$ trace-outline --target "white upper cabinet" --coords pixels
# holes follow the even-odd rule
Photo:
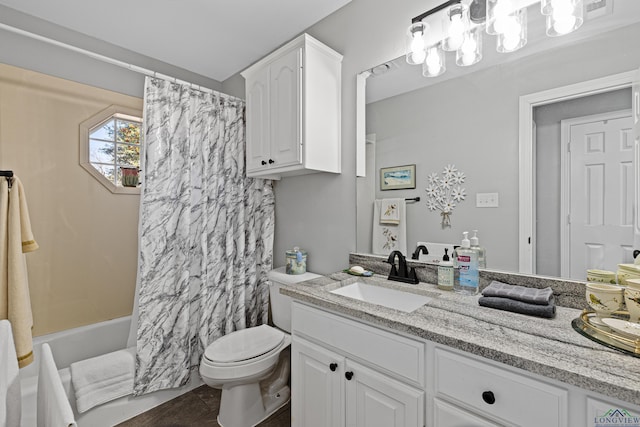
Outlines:
[[[247,176],[277,179],[281,177],[320,172],[341,173],[341,66],[342,56],[307,34],[303,34],[241,73],[246,83],[246,109],[247,131],[246,165]]]

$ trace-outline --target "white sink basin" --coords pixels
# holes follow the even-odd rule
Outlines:
[[[420,295],[363,283],[358,282],[330,291],[330,293],[336,294],[366,302],[379,305],[409,313],[419,308],[430,301],[432,298]]]

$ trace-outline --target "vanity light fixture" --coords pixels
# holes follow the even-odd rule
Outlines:
[[[424,77],[437,77],[445,72],[446,51],[456,52],[456,64],[460,66],[468,66],[478,63],[482,57],[483,32],[496,36],[496,50],[501,53],[514,52],[525,46],[527,42],[527,7],[540,1],[541,13],[546,16],[546,33],[550,36],[558,36],[567,34],[579,28],[584,20],[584,0],[449,0],[430,10],[413,18],[407,34],[407,50],[406,59],[409,64],[422,65]]]

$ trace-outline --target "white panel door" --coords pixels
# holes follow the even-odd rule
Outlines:
[[[276,60],[270,65],[270,93],[271,127],[270,137],[271,141],[271,156],[268,160],[273,167],[280,167],[302,163],[301,145],[302,135],[302,107],[301,103],[302,95],[302,47],[289,52]]]
[[[570,267],[568,276],[583,281],[586,277],[586,270],[592,268],[616,271],[618,263],[633,262],[634,181],[635,179],[633,125],[631,111],[625,111],[576,119],[572,119],[569,126],[570,148],[570,185],[569,250],[568,258]]]
[[[292,344],[292,369],[291,373],[292,383],[292,425],[298,427],[339,427],[344,426],[344,358],[339,355],[298,337],[294,337]]]
[[[345,369],[346,389],[346,426],[351,427],[408,427],[423,426],[424,410],[424,391],[412,387],[351,361],[347,359],[347,365]]]

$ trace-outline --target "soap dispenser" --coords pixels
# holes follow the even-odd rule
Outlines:
[[[479,239],[477,236],[477,230],[473,230],[474,236],[470,240],[470,247],[478,252],[478,268],[486,268],[486,249],[479,245]]]
[[[464,231],[463,234],[463,239],[460,247],[456,249],[457,257],[457,265],[459,269],[459,280],[454,282],[454,291],[464,294],[474,295],[478,293],[479,283],[478,260],[478,252],[470,247],[470,241],[468,238],[468,232]]]
[[[444,290],[453,290],[454,284],[454,270],[453,263],[450,259],[448,252],[448,248],[443,249],[445,252],[441,262],[438,265],[438,269],[437,288]]]

